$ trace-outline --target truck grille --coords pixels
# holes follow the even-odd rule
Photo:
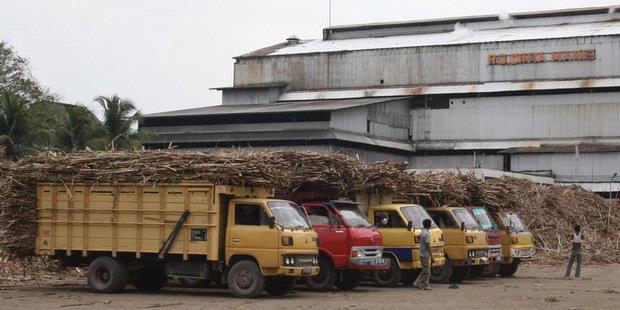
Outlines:
[[[488,257],[488,253],[489,253],[488,249],[474,249],[468,251],[468,257],[471,258],[475,258]]]
[[[490,247],[489,250],[489,257],[498,257],[500,256],[502,251],[501,246],[496,246],[498,247]]]
[[[383,247],[352,247],[352,252],[357,252],[356,258],[365,258],[382,257],[383,251]]]

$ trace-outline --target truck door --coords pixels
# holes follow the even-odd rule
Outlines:
[[[227,259],[234,255],[248,255],[256,258],[261,268],[277,268],[280,264],[280,260],[278,251],[279,245],[279,230],[274,228],[269,228],[269,215],[265,205],[257,203],[251,203],[233,200],[230,204],[229,209],[229,224],[227,230]]]
[[[383,237],[384,252],[389,252],[393,254],[398,258],[400,262],[413,262],[413,234],[407,230],[407,225],[400,213],[394,210],[384,210],[378,209],[372,211],[371,220]]]
[[[431,217],[443,232],[445,241],[445,250],[448,256],[452,259],[465,259],[461,256],[465,255],[461,251],[465,244],[464,232],[460,231],[460,224],[456,222],[452,215],[449,211],[429,211]]]
[[[314,230],[318,233],[320,242],[320,248],[327,251],[332,255],[336,269],[337,268],[348,263],[347,259],[350,255],[347,240],[347,234],[346,229],[342,224],[330,210],[324,206],[316,204],[317,205],[307,205],[305,206],[309,219]]]

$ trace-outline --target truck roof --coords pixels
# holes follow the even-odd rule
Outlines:
[[[401,207],[408,206],[422,206],[417,204],[411,203],[398,203],[396,204],[387,204],[377,205],[369,207],[369,210],[372,210],[380,208],[383,209],[400,209]]]

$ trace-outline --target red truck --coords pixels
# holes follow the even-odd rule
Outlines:
[[[387,270],[390,266],[389,260],[383,258],[383,241],[381,235],[360,210],[357,203],[346,201],[327,200],[307,202],[302,204],[307,214],[313,228],[319,235],[319,263],[320,271],[318,275],[304,279],[307,286],[314,290],[324,291],[331,289],[334,285],[342,290],[352,290],[360,283],[362,276],[362,271],[371,270]]]
[[[486,233],[489,252],[488,255],[490,263],[483,268],[471,269],[468,278],[476,278],[482,275],[495,277],[497,274],[501,263],[503,259],[502,254],[501,232],[498,225],[485,207],[477,206],[466,207],[474,216],[482,229]]]

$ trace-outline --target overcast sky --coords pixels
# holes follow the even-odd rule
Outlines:
[[[167,0],[1,0],[0,13],[0,40],[7,41],[23,56],[30,60],[34,74],[40,82],[67,103],[80,103],[93,107],[92,99],[96,96],[116,94],[132,100],[145,113],[221,104],[221,94],[208,88],[232,85],[233,67],[232,57],[283,41],[292,33],[303,39],[321,38],[323,28],[328,25],[328,0],[244,0]],[[332,0],[332,25],[445,17],[620,4],[620,1],[590,0],[521,0],[517,1],[497,0],[401,0]]]

